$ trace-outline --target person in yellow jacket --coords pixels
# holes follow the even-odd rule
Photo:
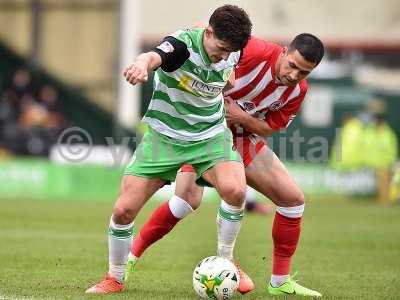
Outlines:
[[[400,204],[400,164],[399,162],[395,164],[394,168],[393,175],[390,185],[390,190],[389,199],[391,203],[396,203]]]
[[[343,125],[338,136],[337,136],[332,149],[331,154],[330,162],[332,167],[338,170],[343,171],[350,171],[358,169],[362,167],[363,161],[361,154],[363,150],[363,136],[364,126],[361,120],[355,117],[350,114],[345,114],[342,119],[342,123]]]
[[[390,177],[390,170],[396,161],[398,153],[398,142],[396,134],[389,124],[385,121],[385,117],[384,113],[374,113],[374,122],[364,129],[364,146],[365,148],[363,152],[365,166],[376,171],[378,192],[378,201],[381,203],[385,203],[389,200]]]

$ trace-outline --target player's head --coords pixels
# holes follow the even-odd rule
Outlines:
[[[287,48],[286,46],[278,59],[277,65],[276,75],[283,84],[289,86],[294,86],[309,75],[314,68],[319,64],[323,57],[324,53],[324,46],[320,39],[309,33],[303,33],[296,36]]]
[[[251,34],[252,24],[246,12],[242,9],[233,5],[225,5],[216,9],[210,17],[209,24],[205,30],[203,41],[204,47],[211,61],[215,63],[227,58],[231,52],[237,51],[245,47]]]

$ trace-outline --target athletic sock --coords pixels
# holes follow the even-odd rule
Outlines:
[[[124,279],[125,269],[133,234],[134,227],[133,223],[125,225],[117,224],[113,221],[113,217],[111,217],[108,233],[109,257],[109,274],[113,277],[118,281],[122,283]]]
[[[132,255],[139,258],[147,248],[160,239],[172,230],[178,222],[193,211],[190,205],[180,197],[174,195],[169,201],[162,204],[154,211],[148,220],[144,225],[135,239],[134,239],[131,250]]]
[[[301,222],[304,209],[304,203],[303,205],[292,207],[277,207],[272,230],[273,244],[274,242],[273,253],[273,263],[271,279],[271,285],[275,287],[280,285],[288,279],[290,272],[291,259],[294,254],[298,244],[301,230]]]
[[[290,275],[271,275],[271,279],[270,282],[272,287],[277,287],[281,285],[288,280],[289,276]]]
[[[244,212],[243,207],[232,206],[225,202],[226,201],[221,200],[221,204],[217,216],[218,245],[217,251],[217,255],[224,257],[231,260],[233,259],[233,251],[236,239],[239,232]]]

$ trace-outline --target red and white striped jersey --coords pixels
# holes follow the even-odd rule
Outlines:
[[[286,128],[296,115],[299,109],[307,91],[307,81],[303,80],[294,87],[290,87],[280,84],[277,80],[275,74],[275,67],[279,54],[284,50],[281,46],[252,37],[244,49],[238,65],[235,71],[235,86],[223,93],[235,100],[247,112],[253,116],[266,121],[269,126],[275,130]],[[247,135],[242,129],[238,128],[234,134]]]

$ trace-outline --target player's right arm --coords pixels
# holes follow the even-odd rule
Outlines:
[[[134,85],[138,83],[145,83],[148,79],[148,74],[160,67],[164,72],[171,72],[175,71],[181,67],[189,57],[190,55],[189,51],[185,43],[171,36],[167,36],[160,44],[149,52],[141,54],[136,58],[135,62],[127,67],[124,71],[124,76],[128,82]]]
[[[135,62],[126,67],[123,74],[126,80],[133,85],[139,83],[143,83],[148,81],[148,73],[158,68],[162,64],[161,56],[155,52],[151,52],[143,53],[136,58]]]

